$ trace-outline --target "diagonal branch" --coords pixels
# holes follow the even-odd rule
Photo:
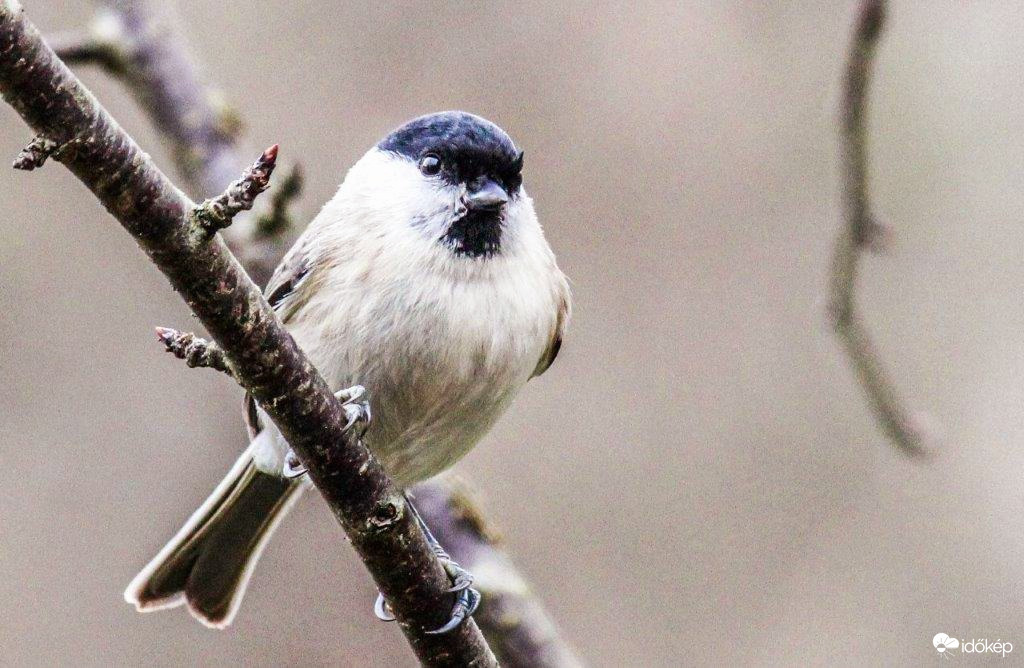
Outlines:
[[[0,93],[34,131],[61,146],[59,161],[87,186],[138,243],[188,303],[225,354],[237,379],[254,397],[281,430],[331,508],[399,620],[399,624],[419,659],[427,665],[498,665],[475,623],[471,619],[447,636],[426,634],[444,622],[452,602],[447,575],[429,548],[403,498],[365,447],[345,429],[346,417],[340,403],[282,325],[260,292],[219,237],[191,234],[190,223],[194,203],[176,188],[47,46],[16,0],[0,0]]]
[[[880,228],[871,214],[867,180],[867,157],[865,124],[867,93],[878,38],[884,22],[885,0],[864,0],[861,4],[846,69],[841,107],[842,200],[845,225],[836,242],[831,271],[829,314],[836,333],[852,363],[871,406],[884,431],[905,454],[916,457],[926,454],[926,438],[921,424],[908,410],[888,374],[855,304],[855,289],[860,259],[876,238]]]
[[[177,148],[173,153],[179,169],[191,182],[194,190],[209,194],[215,192],[242,170],[243,160],[221,133],[214,131],[222,114],[208,85],[199,78],[197,63],[189,56],[184,35],[166,15],[172,3],[163,3],[163,16],[150,0],[98,0],[101,8],[86,35],[119,57],[93,59],[113,75],[123,79],[157,127]],[[472,572],[491,576],[478,578],[474,587],[480,591],[484,601],[474,617],[504,665],[545,667],[576,666],[583,664],[559,632],[541,603],[501,546],[486,533],[477,530],[482,524],[465,522],[468,517],[481,518],[481,514],[464,490],[441,481],[418,484],[414,491],[422,506],[418,508],[429,526],[453,557]],[[300,177],[295,169],[272,190],[269,210],[261,210],[257,199],[255,231],[225,238],[254,278],[268,278],[278,260],[280,247],[267,241],[289,226],[288,205],[298,193]],[[194,352],[201,339],[197,337],[185,342],[186,363],[194,359],[198,366],[220,367],[197,362],[207,359]],[[60,42],[70,50],[76,40],[59,35]],[[232,115],[232,125],[240,125],[237,115]]]

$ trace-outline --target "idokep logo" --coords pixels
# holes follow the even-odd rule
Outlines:
[[[933,638],[933,646],[940,655],[947,657],[958,650],[962,654],[998,654],[1004,657],[1013,651],[1013,644],[1009,642],[1004,642],[999,639],[991,642],[987,639],[959,640],[944,633],[938,633]]]
[[[958,648],[960,643],[956,638],[952,638],[944,633],[938,633],[933,638],[933,645],[940,654],[944,654],[949,651]]]

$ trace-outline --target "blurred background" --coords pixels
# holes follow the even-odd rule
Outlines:
[[[1012,641],[1024,656],[1024,532],[1020,510],[1024,502],[1024,300],[1024,162],[1024,7],[1018,2],[893,2],[870,103],[871,176],[877,214],[897,235],[889,254],[866,259],[859,300],[886,360],[912,407],[928,413],[943,437],[938,456],[922,465],[903,458],[883,438],[824,319],[825,287],[832,242],[839,227],[836,125],[838,83],[853,18],[852,3],[828,2],[483,3],[245,3],[193,0],[180,5],[195,56],[245,117],[249,155],[274,142],[305,167],[304,221],[330,197],[348,167],[389,129],[418,114],[452,107],[474,111],[504,126],[526,152],[526,183],[575,292],[575,319],[560,357],[459,468],[482,491],[488,516],[504,530],[509,550],[582,655],[594,666],[905,664],[934,660],[933,635]],[[271,541],[232,629],[209,632],[181,609],[143,617],[121,601],[123,587],[218,482],[244,444],[240,390],[221,374],[190,370],[160,350],[152,326],[195,327],[186,307],[132,241],[65,169],[50,163],[39,173],[7,172],[0,180],[0,457],[0,663],[19,665],[414,665],[399,630],[372,619],[373,585],[319,498],[308,496]],[[79,69],[84,81],[159,164],[174,174],[166,147],[122,87],[94,69]],[[29,1],[29,16],[45,31],[81,26],[92,15],[89,2]],[[0,156],[12,159],[32,135],[11,109],[0,104]]]

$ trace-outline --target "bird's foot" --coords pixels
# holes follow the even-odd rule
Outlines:
[[[453,584],[447,591],[458,594],[448,622],[439,628],[425,632],[431,635],[442,635],[454,630],[476,611],[481,601],[481,596],[478,591],[472,588],[473,578],[472,574],[463,568],[448,555],[436,543],[431,546]],[[389,605],[382,594],[378,594],[374,609],[376,617],[383,621],[394,621],[395,617]]]
[[[372,420],[372,416],[370,404],[365,398],[366,390],[362,385],[356,385],[349,388],[343,389],[335,393],[336,397],[342,401],[347,420],[345,431],[353,431],[358,439],[363,437]]]
[[[301,462],[296,454],[293,450],[289,449],[285,457],[283,468],[283,477],[290,479],[298,478],[308,473],[305,467]]]
[[[337,391],[334,395],[342,402],[347,421],[345,427],[346,432],[353,430],[357,438],[361,438],[365,433],[372,419],[370,404],[363,398],[367,392],[361,384]],[[293,450],[289,449],[284,462],[283,475],[288,478],[297,478],[307,473],[306,469],[302,464]]]
[[[425,632],[432,635],[443,635],[455,629],[476,611],[481,601],[481,594],[471,586],[473,582],[473,574],[460,566],[437,545],[433,548],[453,585],[447,590],[456,594],[456,600],[448,622],[440,628]]]

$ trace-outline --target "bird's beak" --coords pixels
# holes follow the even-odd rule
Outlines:
[[[508,202],[509,198],[504,188],[490,178],[482,178],[467,185],[466,206],[474,210],[495,210],[499,209]]]

